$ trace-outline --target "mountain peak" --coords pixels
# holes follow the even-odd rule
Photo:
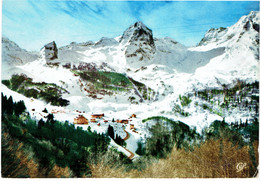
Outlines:
[[[130,41],[133,42],[131,41],[141,40],[141,41],[146,39],[150,41],[153,37],[152,30],[147,27],[143,22],[139,21],[138,21],[125,30],[120,40],[120,43],[126,43]]]
[[[11,40],[5,36],[3,36],[2,39],[2,63],[6,63],[10,65],[22,65],[29,62],[36,60],[38,57],[39,56],[35,53],[26,51],[26,50],[21,48],[21,47]]]
[[[260,15],[259,11],[251,11],[248,15],[248,17],[253,18],[254,18],[258,16],[259,18],[259,13]]]
[[[250,36],[256,35],[256,37],[258,37],[259,29],[259,17],[260,15],[258,11],[252,11],[247,15],[243,16],[239,19],[237,23],[236,23],[230,27],[226,28],[221,27],[219,28],[212,28],[208,30],[203,38],[199,44],[199,46],[202,45],[206,45],[210,43],[216,43],[219,45],[226,42],[231,42],[235,43],[240,41],[246,34],[250,34]]]
[[[133,26],[136,28],[148,29],[151,30],[143,23],[144,22],[138,21],[136,23],[135,22]]]
[[[129,59],[138,59],[141,61],[146,59],[150,60],[155,52],[155,45],[153,37],[152,30],[150,29],[140,21],[138,21],[125,30],[119,42],[127,46],[127,48],[125,52],[126,57]]]
[[[251,11],[248,15],[241,17],[239,21],[237,22],[240,23],[242,26],[243,24],[243,29],[247,30],[247,31],[251,29],[253,29],[258,32],[259,32],[259,21],[260,13],[256,11]]]

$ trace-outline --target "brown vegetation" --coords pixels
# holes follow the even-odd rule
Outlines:
[[[3,133],[5,134],[2,134],[2,151],[1,149],[2,155],[6,158],[2,158],[1,169],[1,171],[2,177],[7,178],[22,178],[26,177],[35,178],[54,178],[67,177],[71,177],[72,173],[72,172],[68,167],[62,168],[55,164],[52,168],[51,170],[50,170],[46,168],[39,168],[39,165],[32,154],[28,152],[27,152],[23,150],[27,150],[26,146],[15,139],[10,137],[11,136],[7,133]]]
[[[221,139],[219,140],[210,140],[198,147],[193,151],[186,151],[183,149],[178,149],[174,148],[169,156],[165,159],[160,159],[159,161],[147,166],[148,167],[141,171],[133,170],[127,172],[121,167],[118,169],[112,168],[108,165],[103,165],[101,161],[98,165],[91,165],[92,176],[98,178],[114,178],[112,177],[121,178],[245,178],[256,177],[257,173],[257,169],[254,165],[250,156],[250,146],[245,146],[239,149],[238,146],[232,146],[232,142],[225,140]],[[253,146],[254,148],[253,154],[255,155],[257,166],[259,162],[258,155],[258,142],[254,142]]]

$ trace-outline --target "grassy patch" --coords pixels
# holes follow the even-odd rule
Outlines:
[[[122,92],[127,91],[133,89],[132,81],[142,95],[145,100],[151,100],[151,97],[155,95],[155,93],[152,89],[137,81],[131,78],[129,78],[122,74],[114,72],[93,71],[77,71],[73,70],[72,72],[76,75],[79,75],[82,80],[89,82],[93,85],[93,90],[90,91],[97,93],[95,94],[98,94],[100,90],[105,89],[105,90],[117,92],[118,91]]]
[[[160,120],[170,122],[174,122],[172,120],[166,117],[160,116],[152,116],[154,117],[150,117],[142,120],[142,123],[144,123],[150,120],[155,120],[159,121]]]
[[[130,81],[122,74],[114,72],[110,72],[94,71],[96,72],[90,71],[77,71],[79,72],[74,71],[74,73],[80,76],[80,78],[86,81],[91,82],[94,86],[96,90],[101,89],[106,89],[116,91],[127,91],[127,89],[132,88],[132,85]]]
[[[47,103],[51,103],[51,105],[60,106],[67,106],[69,103],[69,101],[62,98],[62,94],[65,93],[69,93],[67,90],[52,83],[38,82],[33,82],[32,79],[23,74],[17,75],[19,74],[14,74],[10,80],[3,80],[2,83],[12,90],[22,94],[26,96],[27,97],[31,97],[36,99],[40,99],[46,101]]]

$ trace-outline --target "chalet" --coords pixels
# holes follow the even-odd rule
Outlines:
[[[132,118],[136,118],[136,114],[133,114],[129,117]]]
[[[93,114],[92,113],[91,118],[100,118],[104,117],[104,114]]]
[[[93,119],[89,120],[93,123],[96,123],[97,122],[96,119],[91,118]]]
[[[100,126],[100,123],[98,123],[97,126]]]
[[[80,115],[78,117],[74,118],[74,124],[88,124],[88,118],[87,120],[84,116]]]
[[[123,124],[128,124],[128,120],[117,120],[117,123],[123,123],[121,124],[125,123]]]
[[[134,129],[134,124],[130,124],[130,130],[133,129],[134,131],[135,127]]]
[[[107,121],[109,120],[104,120],[105,123],[109,122]]]

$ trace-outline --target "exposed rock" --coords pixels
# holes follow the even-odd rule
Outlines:
[[[50,61],[58,58],[58,51],[55,41],[54,41],[52,42],[51,42],[45,45],[44,46],[41,50],[42,55],[46,60],[46,62],[49,62]]]
[[[209,42],[214,42],[218,41],[220,36],[224,35],[227,31],[227,29],[222,27],[218,28],[212,28],[207,31],[205,35],[202,39],[198,45],[201,46],[199,45],[204,45],[208,43]]]
[[[128,59],[131,58],[139,59],[140,61],[145,60],[150,60],[155,52],[155,45],[153,37],[152,31],[141,22],[136,22],[136,23],[130,26],[123,34],[119,42],[122,44],[126,44],[127,46],[125,53],[125,54]]]

